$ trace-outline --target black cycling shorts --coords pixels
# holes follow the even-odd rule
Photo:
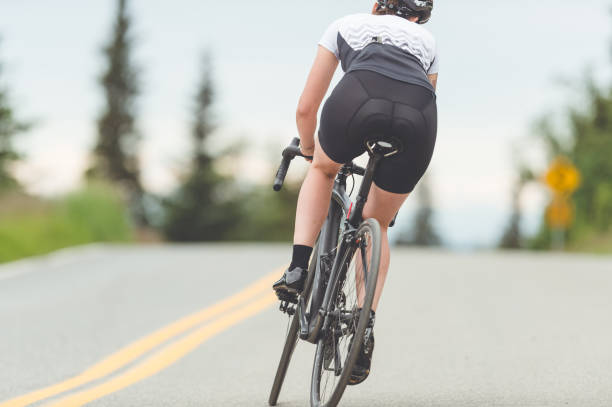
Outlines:
[[[401,142],[402,150],[397,154],[382,160],[374,178],[375,185],[386,191],[401,194],[412,192],[428,167],[432,157],[436,140],[437,126],[437,110],[435,94],[425,87],[402,82],[371,71],[362,70],[347,73],[335,88],[323,107],[319,135],[319,142],[325,153],[336,163],[347,163],[366,152],[366,140],[393,140]]]

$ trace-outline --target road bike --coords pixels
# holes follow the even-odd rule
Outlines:
[[[399,152],[401,147],[398,142],[373,139],[365,143],[370,157],[366,169],[353,162],[343,165],[335,178],[328,214],[314,249],[304,290],[296,300],[281,301],[280,310],[289,317],[286,339],[269,398],[269,406],[276,405],[298,338],[316,345],[316,349],[312,373],[310,403],[312,407],[333,407],[338,404],[345,390],[361,348],[369,339],[366,334],[370,321],[370,311],[375,294],[378,277],[381,252],[381,232],[379,222],[374,219],[363,219],[363,211],[373,180],[374,175],[380,161]],[[302,154],[299,147],[299,139],[295,138],[282,154],[283,158],[274,182],[274,191],[280,191],[292,160],[298,156],[312,159]],[[347,179],[352,176],[354,188],[354,174],[364,177],[356,198],[353,203],[347,190]]]

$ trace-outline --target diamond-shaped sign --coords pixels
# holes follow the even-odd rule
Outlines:
[[[576,167],[565,157],[559,157],[554,160],[551,166],[545,176],[545,182],[555,192],[563,194],[571,194],[580,186],[581,178],[580,174]]]
[[[564,229],[568,228],[573,221],[574,215],[574,210],[570,202],[566,199],[560,197],[556,197],[551,203],[548,207],[546,213],[546,218],[548,223],[551,227],[560,229]]]

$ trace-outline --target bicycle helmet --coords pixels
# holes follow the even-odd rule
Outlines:
[[[378,5],[379,9],[395,10],[396,15],[404,18],[417,15],[419,24],[426,24],[430,19],[434,4],[434,0],[399,0],[395,1],[385,0],[378,0]]]

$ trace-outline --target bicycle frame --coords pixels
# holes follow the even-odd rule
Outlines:
[[[316,343],[321,332],[327,329],[331,319],[327,317],[330,311],[330,305],[337,287],[329,281],[337,283],[345,270],[340,270],[340,265],[344,264],[345,257],[352,254],[351,247],[355,235],[363,217],[363,210],[372,184],[375,171],[381,160],[388,155],[389,150],[375,143],[372,147],[369,146],[370,156],[359,192],[353,205],[346,191],[346,178],[352,174],[357,167],[352,164],[344,165],[336,178],[332,192],[332,198],[327,218],[322,229],[319,240],[319,252],[313,285],[310,312],[306,313],[306,304],[304,298],[300,296],[296,312],[300,323],[300,338],[311,343]],[[341,237],[338,232],[342,221],[344,225],[344,230]],[[330,271],[329,276],[325,276],[326,268]],[[333,264],[324,264],[333,258]],[[343,221],[343,214],[348,214]]]
[[[310,315],[318,315],[324,302],[324,291],[320,288],[326,286],[330,276],[327,272],[332,270],[333,266],[330,262],[335,257],[336,249],[338,248],[339,232],[344,214],[348,214],[351,206],[351,201],[346,192],[346,180],[349,174],[350,174],[344,166],[336,178],[332,192],[332,198],[326,220],[320,234],[319,241],[319,255],[317,259],[314,259],[317,263],[315,271],[310,307],[310,311],[307,315],[305,301],[301,297],[297,309],[297,313],[300,323],[300,338],[315,344],[320,330],[320,321],[316,318],[309,318]]]

